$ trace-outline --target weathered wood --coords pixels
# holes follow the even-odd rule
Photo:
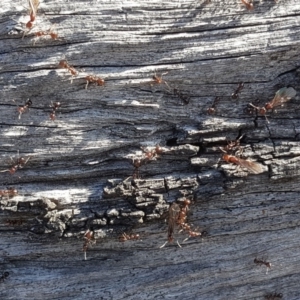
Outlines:
[[[22,37],[29,15],[22,3],[4,0],[1,7],[0,48],[0,171],[18,165],[17,153],[30,160],[12,175],[7,171],[0,173],[2,196],[0,204],[0,299],[154,299],[262,299],[269,293],[283,293],[283,299],[299,299],[299,186],[300,128],[299,119],[300,41],[299,37],[300,5],[299,0],[262,0],[254,2],[254,10],[249,12],[239,0],[217,1],[113,1],[45,1],[41,2],[33,29]],[[185,239],[188,234],[174,230],[182,248],[168,243],[164,248],[158,249],[167,239],[167,226],[164,221],[170,203],[185,198],[194,199],[187,219],[194,229],[207,231],[207,237]],[[241,136],[242,156],[263,165],[264,173],[253,176],[245,169],[223,161],[221,147]],[[262,106],[273,98],[277,90],[285,86],[293,86],[298,94],[285,105],[267,113],[269,124],[265,117],[250,113],[248,103]],[[88,228],[95,232],[96,244],[87,250],[87,261],[83,260],[83,235]],[[34,38],[34,32],[48,30],[54,23],[59,39]],[[118,238],[122,233],[131,231],[140,234],[142,240],[119,243]],[[105,86],[86,85],[86,75],[99,76],[105,80]],[[80,73],[72,78],[67,69],[57,67],[63,58]],[[265,258],[273,264],[270,270],[254,264],[254,258]],[[18,118],[17,105],[24,105],[28,98],[33,104]],[[52,102],[60,102],[55,121],[50,120]],[[231,97],[241,81],[245,85],[236,100]],[[20,193],[10,198],[3,192],[13,187]],[[207,113],[216,96],[220,97],[213,114]],[[156,83],[152,77],[163,75],[161,84]],[[161,153],[153,154],[156,145],[160,145]],[[6,279],[1,278],[5,271],[10,273]]]

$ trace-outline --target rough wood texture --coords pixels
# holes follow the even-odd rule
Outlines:
[[[0,299],[262,299],[270,293],[282,293],[284,299],[299,299],[300,264],[299,255],[300,229],[299,199],[300,119],[299,103],[300,81],[300,4],[298,0],[256,0],[251,12],[238,0],[184,1],[42,1],[32,30],[22,37],[29,15],[27,1],[1,1],[0,52],[0,169],[5,170],[17,164],[17,151],[29,161],[12,175],[7,172],[0,172],[1,191],[15,187],[20,193],[14,197],[2,196],[0,220],[0,276],[7,270],[9,277],[0,279]],[[186,234],[174,232],[183,248],[174,243],[158,249],[167,240],[167,227],[163,217],[170,203],[181,200],[185,196],[194,200],[187,219],[192,226],[208,232],[207,237],[190,239],[184,242]],[[252,175],[244,169],[222,161],[220,148],[242,135],[243,157],[262,163],[265,173]],[[272,99],[279,88],[291,85],[299,93],[284,106],[268,114],[269,124],[264,117],[249,113],[248,104],[258,102],[263,105]],[[83,234],[88,229],[94,230],[97,243],[87,253],[87,261],[83,260]],[[33,33],[47,30],[54,24],[60,39],[34,38]],[[117,239],[122,232],[140,233],[141,240],[121,243]],[[64,57],[79,73],[71,82],[70,72],[57,66]],[[86,75],[99,76],[105,80],[105,86],[97,86],[91,82],[86,90]],[[145,163],[145,157],[159,143],[163,152]],[[270,270],[253,263],[254,258],[264,258],[273,264]],[[18,118],[17,105],[24,105],[29,98],[33,105]],[[50,120],[52,102],[60,102],[55,121]],[[241,81],[246,83],[237,100],[231,97]],[[161,84],[155,83],[152,75],[166,73]],[[220,97],[213,114],[207,114],[216,96]],[[137,167],[139,158],[143,162]]]

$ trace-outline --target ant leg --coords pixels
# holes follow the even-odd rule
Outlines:
[[[181,249],[182,247],[179,243],[177,239],[177,244]]]
[[[158,248],[162,248],[165,247],[165,246],[168,242],[167,240],[163,245]]]

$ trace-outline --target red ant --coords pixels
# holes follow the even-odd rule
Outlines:
[[[33,44],[34,46],[36,42],[36,38],[37,39],[41,37],[51,36],[49,37],[53,40],[59,40],[58,35],[58,33],[53,32],[51,27],[48,31],[39,31],[34,33],[35,39],[35,40]]]
[[[30,22],[29,20],[26,24],[26,28],[31,29],[33,26],[33,22],[35,21],[38,7],[39,5],[39,0],[29,0],[30,10]]]
[[[238,87],[232,95],[231,94],[232,99],[237,99],[239,95],[238,94],[240,93],[244,86],[244,84],[245,83],[241,82]]]
[[[79,72],[73,67],[72,67],[68,64],[67,60],[61,60],[59,63],[59,67],[62,68],[63,68],[67,69],[72,76],[71,82],[72,84],[73,78],[73,77],[78,75]]]
[[[242,152],[242,148],[240,144],[240,140],[242,139],[244,135],[241,135],[237,140],[231,141],[227,141],[227,146],[223,147],[221,150],[226,153],[229,152],[237,153],[238,152]]]
[[[281,293],[270,293],[272,294],[268,294],[263,297],[267,300],[276,300],[281,299],[283,298],[283,294]]]
[[[191,227],[187,222],[186,224],[187,212],[189,210],[189,206],[191,203],[191,201],[187,199],[186,198],[183,202],[183,206],[181,208],[178,218],[177,223],[181,228],[182,230],[187,232],[189,235],[189,237],[184,240],[185,242],[188,238],[193,237],[197,237],[202,235],[203,234],[197,231],[192,231]]]
[[[16,196],[18,195],[18,191],[17,190],[13,188],[10,188],[6,190],[0,190],[0,196],[2,197],[6,196],[7,198]]]
[[[241,2],[245,5],[248,10],[250,10],[254,9],[254,4],[253,6],[252,0],[248,0],[251,2],[249,2],[245,0],[241,0]]]
[[[263,166],[260,164],[259,163],[248,160],[242,159],[233,155],[224,154],[222,157],[223,160],[229,163],[232,163],[238,165],[247,169],[250,173],[257,174],[264,172]]]
[[[154,84],[165,84],[169,89],[170,91],[170,87],[166,81],[162,79],[163,75],[169,74],[167,73],[169,72],[162,73],[160,76],[156,74],[156,71],[155,73],[152,77],[153,80],[151,81],[151,85]]]
[[[207,109],[207,113],[210,114],[210,115],[215,113],[216,111],[216,106],[219,102],[220,101],[220,97],[216,96],[213,102],[213,103],[210,108]]]
[[[26,31],[25,29],[22,38],[23,39],[25,35],[25,34],[31,30],[34,24],[33,24],[35,21],[38,8],[39,4],[39,0],[29,0],[30,11],[29,14],[30,19],[25,25],[25,26],[28,30]]]
[[[56,111],[60,106],[61,108],[61,103],[59,102],[55,102],[51,104],[53,105],[49,107],[53,108],[52,109],[52,113],[50,115],[50,119],[53,121],[55,121],[56,117]]]
[[[124,242],[128,240],[139,240],[140,238],[139,234],[131,234],[129,235],[125,233],[124,233],[119,237],[119,241],[122,242]]]
[[[5,172],[7,171],[12,175],[19,169],[23,168],[27,163],[29,161],[30,157],[27,158],[27,159],[23,157],[19,157],[19,150],[18,152],[18,158],[16,162],[11,158],[12,161],[14,165],[8,169],[0,171],[1,172]]]
[[[285,87],[283,87],[277,91],[274,97],[270,102],[266,103],[264,107],[260,107],[254,106],[251,102],[249,105],[255,108],[259,114],[266,116],[267,110],[269,110],[273,109],[273,108],[281,105],[289,100],[294,97],[297,93],[294,88],[290,87],[289,88]]]
[[[84,256],[84,260],[86,260],[86,251],[87,251],[89,246],[92,247],[92,245],[96,243],[94,236],[94,232],[89,230],[87,230],[84,235],[84,239],[85,241],[83,246]]]
[[[142,149],[145,153],[145,158],[148,160],[150,160],[162,153],[163,153],[163,149],[158,145],[156,145],[156,147],[150,151],[148,151],[143,148]]]
[[[17,110],[19,114],[18,119],[21,119],[21,115],[27,111],[32,104],[32,102],[29,98],[25,103],[24,105],[20,106],[17,107]],[[14,100],[13,100],[14,102],[16,101]]]
[[[6,280],[9,275],[9,272],[5,272],[1,275],[0,280],[0,282],[4,282],[5,278]]]
[[[106,83],[105,82],[102,78],[92,75],[89,75],[85,77],[86,83],[85,89],[87,89],[87,88],[90,82],[91,83],[95,83],[97,85],[102,86]]]

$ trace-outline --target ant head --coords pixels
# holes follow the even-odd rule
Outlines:
[[[56,118],[56,116],[54,112],[53,111],[50,115],[50,118],[53,122]]]
[[[188,199],[185,199],[183,202],[185,206],[189,206],[191,203],[192,202]]]
[[[228,161],[230,157],[228,154],[224,154],[222,157],[222,158],[224,161]]]
[[[102,78],[98,78],[96,81],[96,82],[99,86],[103,86],[105,83],[105,82]]]
[[[174,238],[171,236],[168,237],[168,242],[171,243],[174,241]]]
[[[58,34],[53,32],[51,32],[50,35],[52,39],[56,40],[58,38]]]
[[[62,68],[67,68],[68,64],[66,60],[64,59],[59,62],[59,67]]]
[[[9,169],[9,173],[12,175],[16,172],[17,168],[16,167],[12,167]]]
[[[269,104],[266,104],[266,106],[261,108],[258,110],[259,114],[264,115],[266,114],[267,109],[271,109],[272,107],[271,108]]]

